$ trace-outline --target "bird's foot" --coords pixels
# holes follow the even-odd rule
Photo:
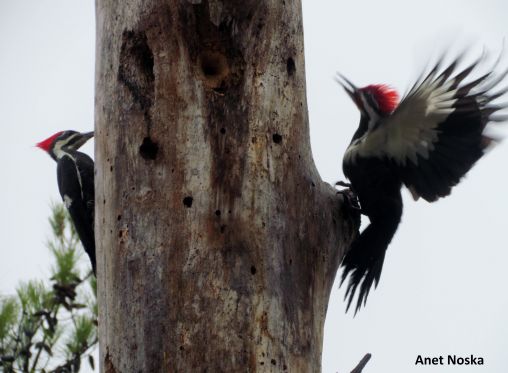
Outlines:
[[[348,207],[361,213],[362,213],[361,207],[360,207],[357,195],[350,189],[343,189],[345,190],[341,190],[337,191],[337,194],[340,194],[344,196],[344,200]]]
[[[337,186],[341,186],[349,189],[352,189],[352,185],[349,183],[342,181],[338,181],[334,184]]]
[[[347,207],[353,210],[355,210],[362,214],[363,214],[362,210],[360,206],[357,194],[351,189],[351,184],[346,183],[341,181],[339,181],[334,185],[338,185],[346,187],[346,189],[338,190],[337,189],[337,194],[341,194],[344,198],[344,201]]]

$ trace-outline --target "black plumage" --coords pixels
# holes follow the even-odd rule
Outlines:
[[[60,194],[74,224],[75,229],[90,260],[94,274],[96,274],[96,258],[94,232],[94,162],[88,155],[77,150],[90,138],[93,136],[93,132],[83,134],[73,131],[66,131],[58,133],[38,144],[39,147],[47,151],[50,156],[57,162],[57,179]]]
[[[73,222],[77,233],[90,259],[94,275],[96,272],[96,262],[94,232],[94,162],[89,156],[83,153],[75,151],[68,151],[73,158],[67,157],[63,157],[57,161],[57,175],[59,190]],[[68,206],[66,202],[67,196],[72,202]]]
[[[445,68],[442,68],[442,60],[426,75],[419,79],[399,104],[396,92],[384,85],[373,85],[358,89],[342,75],[339,81],[361,111],[360,124],[344,156],[343,165],[344,173],[351,183],[351,188],[358,197],[362,213],[369,217],[370,223],[354,242],[342,261],[342,282],[350,275],[346,295],[349,308],[357,290],[358,296],[355,312],[365,303],[371,287],[377,285],[380,278],[386,250],[396,231],[402,216],[401,186],[405,185],[411,192],[415,200],[421,197],[430,202],[450,194],[451,190],[481,157],[493,139],[484,133],[489,123],[506,119],[494,114],[508,105],[492,103],[508,91],[496,88],[508,74],[508,70],[494,76],[499,59],[490,71],[473,80],[468,81],[470,75],[484,58],[479,59],[462,70],[458,69],[462,59],[458,58]]]

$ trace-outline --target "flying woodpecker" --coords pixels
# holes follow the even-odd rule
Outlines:
[[[96,274],[96,262],[94,232],[94,161],[87,155],[77,150],[93,136],[93,132],[81,133],[69,130],[59,132],[44,140],[35,145],[47,152],[57,163],[57,179],[60,194],[65,205],[68,210],[76,230],[84,248],[90,259],[94,274]]]
[[[361,88],[356,87],[342,75],[338,74],[337,79],[358,108],[361,114],[360,123],[343,157],[343,172],[350,182],[350,188],[358,198],[361,213],[369,217],[370,223],[356,239],[342,261],[343,271],[341,285],[350,274],[345,297],[348,311],[357,290],[359,290],[355,313],[364,305],[372,285],[378,286],[386,250],[394,235],[400,222],[403,208],[401,189],[403,185],[407,187],[415,200],[422,198],[430,203],[450,194],[451,190],[481,157],[493,140],[484,131],[488,123],[506,120],[497,111],[507,108],[507,104],[492,103],[508,91],[497,88],[508,72],[495,74],[499,59],[489,71],[471,79],[471,74],[484,60],[483,56],[473,63],[459,69],[463,58],[459,57],[444,67],[442,58],[428,73],[421,76],[400,102],[398,92],[386,85],[371,85]]]

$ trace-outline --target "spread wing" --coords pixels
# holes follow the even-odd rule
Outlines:
[[[383,137],[384,155],[393,160],[399,168],[402,180],[412,193],[415,199],[421,197],[428,201],[434,201],[440,197],[446,196],[482,155],[493,139],[484,134],[484,130],[489,122],[501,121],[505,119],[501,116],[493,116],[497,111],[505,109],[507,105],[496,105],[491,102],[506,93],[507,89],[497,89],[498,84],[508,75],[508,70],[494,77],[493,71],[499,61],[488,72],[473,80],[469,79],[471,72],[483,61],[483,57],[458,72],[459,57],[441,72],[440,62],[435,66],[426,77],[417,82],[402,101],[395,111],[380,124],[379,134]]]

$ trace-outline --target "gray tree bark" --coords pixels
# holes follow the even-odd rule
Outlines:
[[[98,249],[99,328],[102,372],[320,372],[324,321],[330,291],[340,260],[359,227],[335,190],[321,180],[311,156],[306,99],[301,5],[299,0],[165,0],[97,0],[96,129],[96,234]]]

